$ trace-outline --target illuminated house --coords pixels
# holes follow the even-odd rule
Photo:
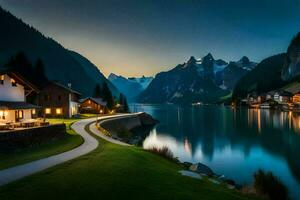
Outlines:
[[[68,118],[78,114],[79,103],[79,99],[81,95],[80,93],[72,89],[70,83],[67,87],[57,82],[51,82],[45,86],[40,92],[38,96],[38,105],[39,105],[43,107],[43,114],[47,117],[68,117]]]
[[[100,114],[104,113],[106,109],[106,105],[107,103],[101,98],[95,98],[90,97],[80,100],[81,104],[80,105],[80,112],[85,113],[95,113]]]
[[[295,94],[292,98],[293,103],[296,104],[300,104],[300,94],[298,93],[299,94]]]
[[[2,69],[0,72],[0,125],[3,126],[12,123],[20,122],[32,119],[36,114],[36,109],[40,107],[27,103],[26,102],[26,97],[32,93],[38,92],[38,89],[28,81],[20,75],[10,70]]]

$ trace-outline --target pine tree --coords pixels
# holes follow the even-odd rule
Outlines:
[[[47,76],[46,78],[45,72],[44,65],[41,59],[38,59],[35,64],[34,72],[35,80],[34,80],[36,85],[39,85],[41,87],[47,83],[48,81]]]
[[[128,113],[129,112],[130,112],[127,100],[127,99],[124,95],[124,100],[123,104],[124,108],[124,112]]]
[[[122,109],[123,112],[129,112],[129,107],[127,101],[126,96],[121,93],[120,94],[119,103],[121,104],[123,108]]]
[[[14,71],[19,73],[21,75],[27,79],[31,81],[33,81],[34,77],[33,74],[34,74],[32,69],[32,65],[30,61],[29,61],[27,57],[23,52],[19,52],[16,56],[10,59],[10,60],[6,66],[10,68]]]
[[[114,99],[110,90],[106,82],[104,82],[102,88],[103,98],[107,103],[107,107],[110,111],[111,110],[114,108]]]
[[[102,98],[103,95],[102,94],[101,86],[98,84],[97,83],[94,89],[93,96],[95,98]]]

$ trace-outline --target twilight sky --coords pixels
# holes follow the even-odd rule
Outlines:
[[[92,61],[106,75],[112,72],[126,76],[154,75],[159,72],[167,70],[187,60],[191,56],[202,57],[210,51],[215,58],[221,58],[227,61],[240,59],[243,55],[247,55],[251,60],[258,61],[268,56],[285,51],[290,40],[300,29],[300,0],[169,0],[48,0],[0,0],[0,5],[39,30],[47,36],[52,37],[67,48],[77,51]]]

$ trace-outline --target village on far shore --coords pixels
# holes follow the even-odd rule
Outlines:
[[[238,105],[232,102],[232,106],[246,106],[250,108],[271,109],[277,109],[283,111],[287,111],[300,112],[300,83],[293,83],[293,84],[286,87],[278,90],[274,90],[266,93],[258,94],[255,92],[249,93],[246,98],[241,99]]]

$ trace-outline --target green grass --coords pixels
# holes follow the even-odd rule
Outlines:
[[[197,199],[214,200],[218,199],[227,200],[238,200],[255,199],[242,195],[238,192],[229,190],[222,186],[213,184],[207,180],[199,180],[188,177],[181,176],[177,171],[182,169],[180,165],[165,159],[159,156],[136,147],[126,147],[113,144],[98,138],[100,144],[98,148],[89,154],[23,179],[0,188],[0,199],[21,199],[25,200],[40,199],[48,200],[57,199],[134,199],[152,199]]]
[[[52,123],[62,123],[62,122],[66,123],[67,131],[69,134],[67,137],[37,146],[33,147],[24,148],[12,153],[0,153],[0,169],[3,169],[30,162],[36,160],[44,158],[61,153],[65,152],[74,148],[80,145],[83,141],[82,137],[74,132],[70,127],[71,123],[72,123],[79,119],[48,119],[46,120]]]

